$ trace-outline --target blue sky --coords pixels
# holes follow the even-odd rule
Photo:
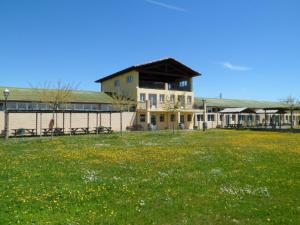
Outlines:
[[[201,72],[203,76],[196,78],[194,82],[194,90],[198,96],[218,97],[221,92],[224,98],[236,98],[278,100],[290,95],[300,98],[300,1],[295,0],[154,0],[44,0],[0,0],[0,86],[11,86],[30,87],[30,83],[35,86],[46,81],[55,83],[59,80],[79,84],[79,89],[99,90],[99,86],[92,81],[129,66],[166,57],[173,57]]]

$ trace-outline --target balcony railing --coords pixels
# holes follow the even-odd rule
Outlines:
[[[160,110],[167,111],[169,107],[169,109],[171,109],[175,107],[171,102],[170,104],[162,103],[152,104],[150,101],[149,104],[148,110]],[[193,105],[191,104],[181,104],[177,107],[179,107],[179,110],[188,110],[193,109]],[[147,110],[147,102],[138,102],[137,107],[138,110]]]
[[[163,90],[165,89],[165,83],[161,82],[147,81],[140,80],[139,85],[140,88],[154,89]]]

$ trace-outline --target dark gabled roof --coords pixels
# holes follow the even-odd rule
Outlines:
[[[103,92],[87,91],[73,90],[75,91],[72,91],[70,96],[68,100],[68,102],[73,103],[98,103],[109,104],[113,102],[111,97]],[[7,87],[10,91],[11,92],[8,101],[12,101],[33,102],[40,102],[41,98],[40,94],[42,89],[29,88]],[[3,94],[2,94],[6,87],[0,87],[0,101],[4,101],[4,97]],[[56,91],[53,89],[49,89],[50,94],[52,90],[54,92]]]
[[[182,63],[173,58],[165,58],[159,60],[148,62],[146,63],[133,66],[127,68],[117,72],[105,77],[94,82],[99,83],[111,79],[125,73],[136,70],[137,71],[138,71],[147,67],[152,66],[155,64],[158,64],[163,62],[167,62],[172,63],[182,69],[186,71],[192,77],[197,76],[202,74],[194,70]]]

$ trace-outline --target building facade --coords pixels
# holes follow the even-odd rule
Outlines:
[[[202,129],[204,122],[208,128],[225,127],[235,124],[241,124],[245,126],[251,126],[288,125],[292,123],[296,126],[300,124],[300,112],[296,110],[293,115],[280,103],[274,102],[228,99],[215,98],[195,97],[193,86],[193,79],[201,74],[172,58],[168,58],[130,67],[95,81],[101,85],[101,92],[81,91],[73,91],[68,100],[56,107],[59,112],[55,114],[55,126],[69,129],[73,126],[93,128],[101,125],[110,126],[117,131],[133,127],[144,130],[181,129]],[[9,124],[9,130],[23,128],[40,130],[48,127],[49,121],[53,118],[52,107],[40,97],[44,89],[16,88],[9,88],[11,93],[6,102],[7,109],[10,113]],[[123,113],[121,126],[121,117],[113,98],[114,94],[125,96],[136,104],[133,110]],[[0,134],[4,129],[4,122],[5,98],[0,94]],[[5,90],[4,86],[0,88],[1,93]],[[55,95],[56,90],[48,90]]]
[[[194,108],[193,78],[202,74],[192,69],[172,58],[168,58],[131,67],[126,69],[105,77],[97,81],[101,86],[101,90],[106,93],[117,93],[127,96],[136,102],[137,118],[137,123],[144,129],[168,129],[173,128],[192,129],[196,124],[196,114],[204,111]]]

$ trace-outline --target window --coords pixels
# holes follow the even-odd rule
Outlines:
[[[184,115],[180,115],[180,123],[184,123],[185,121]]]
[[[192,96],[187,96],[187,102],[190,106],[192,103]]]
[[[185,101],[185,96],[183,95],[178,95],[177,99],[178,97],[178,102],[182,105],[184,105]]]
[[[89,104],[84,104],[84,110],[91,110],[91,105]]]
[[[171,122],[174,122],[175,120],[175,115],[173,114],[172,113],[170,118]]]
[[[82,104],[75,104],[75,110],[83,110],[84,109],[84,105]]]
[[[188,114],[187,119],[188,122],[191,122],[192,120],[192,115],[190,114]]]
[[[160,103],[164,103],[165,101],[165,95],[164,94],[160,94],[159,98],[160,96]]]
[[[7,105],[7,109],[17,109],[17,103],[15,102],[8,102]]]
[[[146,117],[145,114],[141,114],[140,117],[140,122],[143,123],[146,121]]]
[[[188,85],[188,83],[185,79],[184,81],[180,81],[179,84],[180,87],[187,87]]]
[[[238,118],[239,121],[245,121],[245,115],[239,115]]]
[[[30,110],[34,110],[38,109],[38,105],[35,103],[28,103],[28,109]]]
[[[164,122],[165,118],[164,120],[164,114],[160,114],[160,122]]]
[[[113,111],[113,109],[112,105],[108,104],[100,104],[100,110],[103,111]]]
[[[144,98],[146,97],[145,93],[140,93],[140,100],[141,102],[145,102],[146,99]]]
[[[115,88],[116,87],[120,87],[120,80],[115,80],[114,83]]]
[[[211,114],[208,114],[208,121],[215,121],[215,115]]]
[[[157,105],[157,94],[150,94],[149,93],[148,98],[150,101],[150,106],[152,107],[156,107]]]
[[[92,104],[92,110],[97,111],[95,110],[99,110],[99,105],[97,104]]]
[[[127,77],[127,83],[129,83],[133,82],[133,77],[134,76],[130,75]]]
[[[232,121],[236,121],[236,115],[232,115]]]
[[[26,104],[27,103],[18,103],[17,106],[18,110],[26,110],[27,109]]]
[[[48,106],[47,108],[47,104],[43,103],[40,103],[39,105],[39,109],[42,110],[47,110]]]
[[[170,101],[173,102],[175,102],[175,95],[171,95],[170,97]]]
[[[199,122],[204,120],[204,118],[203,114],[197,114],[197,121]]]
[[[207,108],[207,112],[210,113],[214,112],[213,111],[212,108]]]
[[[74,107],[74,105],[72,104],[65,104],[65,109],[68,110],[72,110]]]
[[[0,103],[0,111],[3,111],[4,109],[4,104],[2,103]]]
[[[151,115],[151,124],[155,126],[156,126],[156,115]]]

